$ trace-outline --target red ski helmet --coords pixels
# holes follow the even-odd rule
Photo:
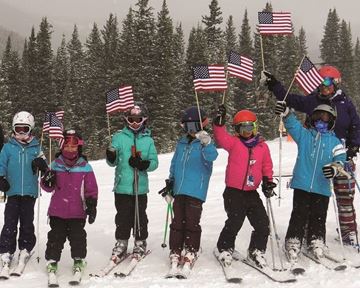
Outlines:
[[[332,78],[335,83],[333,84],[337,84],[340,83],[341,79],[341,74],[339,70],[333,66],[329,65],[323,65],[318,71],[321,77],[325,79],[326,78]]]
[[[233,125],[236,132],[242,136],[248,137],[248,136],[251,131],[252,135],[257,135],[257,118],[256,114],[251,111],[247,110],[242,110],[238,112],[234,115],[233,121]]]
[[[238,112],[237,112],[234,117],[233,120],[233,125],[237,125],[242,122],[255,122],[257,121],[257,117],[256,114],[251,111],[247,110],[242,110]]]

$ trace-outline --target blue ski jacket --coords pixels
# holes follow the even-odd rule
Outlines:
[[[213,163],[218,155],[217,149],[213,143],[208,144],[207,146],[203,146],[198,139],[195,139],[189,143],[189,139],[185,136],[178,140],[175,152],[172,159],[170,169],[170,174],[169,178],[174,181],[173,191],[175,196],[178,195],[185,195],[193,197],[205,202],[207,195],[207,193],[210,177],[212,173]]]
[[[291,188],[298,189],[330,197],[331,196],[330,181],[323,176],[322,169],[323,166],[332,162],[340,162],[344,163],[346,159],[346,152],[340,141],[332,131],[322,134],[311,128],[311,129],[304,128],[299,120],[297,120],[295,114],[291,113],[286,117],[284,119],[284,124],[288,132],[297,144],[298,148],[298,152],[291,182]]]
[[[34,138],[32,140],[29,144],[23,145],[13,138],[11,138],[3,147],[0,154],[0,176],[5,176],[10,185],[10,189],[6,192],[7,196],[13,196],[18,195],[23,196],[27,195],[36,198],[38,195],[38,175],[33,173],[32,168],[32,161],[41,154],[40,145],[38,140]]]

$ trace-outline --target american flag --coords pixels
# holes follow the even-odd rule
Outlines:
[[[49,138],[53,138],[58,140],[60,145],[61,148],[62,146],[62,142],[64,138],[63,133],[63,125],[58,117],[55,116],[57,115],[50,115],[50,126],[48,131],[49,133]]]
[[[295,78],[297,82],[304,91],[308,94],[312,92],[318,87],[320,83],[322,83],[323,79],[318,72],[318,71],[314,65],[309,59],[308,57],[304,57],[300,67],[297,72]]]
[[[43,132],[48,132],[50,125],[50,115],[54,115],[60,120],[62,120],[64,116],[64,112],[65,111],[61,110],[57,112],[46,112],[45,115],[43,126]]]
[[[117,111],[124,111],[134,106],[134,102],[133,95],[132,86],[123,86],[125,87],[121,87],[113,89],[107,92],[106,93],[106,112],[109,113]]]
[[[195,91],[223,91],[227,89],[227,81],[225,77],[225,73],[224,66],[218,65],[200,65],[192,67],[193,73],[193,80],[195,88]]]
[[[227,70],[230,76],[238,77],[239,78],[248,81],[252,81],[253,75],[253,61],[249,58],[242,56],[234,51],[230,51],[228,62]]]
[[[292,29],[291,14],[290,12],[258,12],[258,18],[259,22],[258,27],[259,32],[261,35],[282,34],[291,34],[293,33]]]

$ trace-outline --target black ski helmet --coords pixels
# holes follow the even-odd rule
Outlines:
[[[185,132],[188,133],[195,133],[201,130],[200,120],[199,114],[199,110],[197,106],[193,106],[184,110],[184,111],[181,118],[182,127],[183,127]],[[209,122],[206,112],[202,109],[200,109],[201,120],[203,129]]]
[[[320,104],[314,109],[310,117],[310,124],[313,128],[315,125],[315,121],[319,120],[321,118],[321,114],[324,112],[328,113],[329,115],[328,128],[329,130],[333,130],[335,126],[335,122],[337,117],[337,113],[336,108],[326,104]]]

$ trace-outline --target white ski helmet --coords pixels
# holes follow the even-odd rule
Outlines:
[[[30,127],[30,131],[34,129],[35,123],[33,115],[26,111],[22,111],[17,113],[13,116],[12,127],[13,131],[15,131],[15,126],[28,126]]]

